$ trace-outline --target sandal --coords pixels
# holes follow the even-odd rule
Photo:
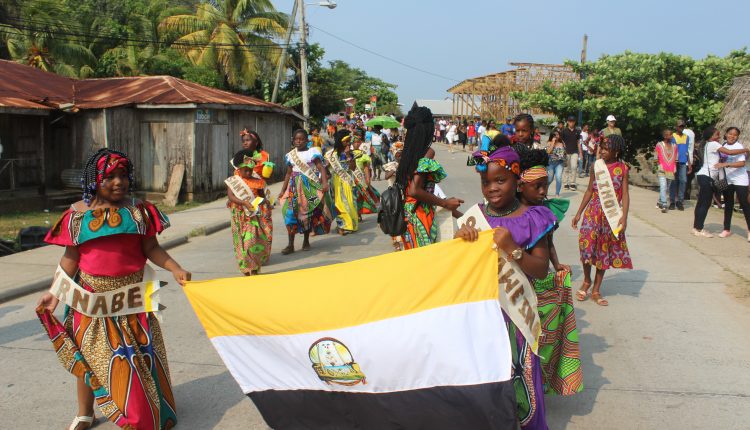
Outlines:
[[[281,252],[282,255],[288,255],[294,253],[295,251],[294,247],[290,245],[283,249]]]
[[[89,425],[83,428],[86,429],[93,427],[94,418],[93,416],[76,416],[72,423],[68,428],[68,430],[79,430],[79,424],[87,424]]]
[[[592,293],[592,301],[594,301],[597,305],[602,306],[608,306],[608,302],[606,299],[602,298],[601,294],[598,292],[594,292],[596,293]]]
[[[576,291],[576,297],[578,301],[586,301],[588,297],[588,290],[592,284],[588,283],[583,283],[581,287],[581,288]]]
[[[398,252],[402,250],[401,245],[399,242],[393,242],[393,244],[394,252]]]

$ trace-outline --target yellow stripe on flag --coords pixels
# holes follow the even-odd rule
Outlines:
[[[184,289],[197,315],[210,337],[240,335],[287,335],[330,330],[373,322],[449,305],[497,299],[497,252],[492,249],[493,231],[481,232],[478,242],[471,243],[460,240],[452,240],[404,252],[392,253],[345,263],[268,275],[189,282]]]

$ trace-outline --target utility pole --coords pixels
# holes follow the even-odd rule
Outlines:
[[[305,16],[305,5],[304,0],[297,0],[298,6],[300,10],[300,21],[301,37],[300,56],[301,78],[302,95],[304,123],[304,128],[308,130],[310,113],[309,104],[307,59],[306,50],[306,36],[307,30]]]
[[[583,47],[581,53],[581,66],[585,65],[587,53],[587,46],[588,38],[587,34],[584,34],[583,39]],[[578,116],[578,125],[583,127],[583,116],[582,109],[579,109]],[[580,75],[580,79],[583,80],[586,78],[585,72],[582,71]],[[581,102],[583,101],[584,95],[582,92],[581,97]]]
[[[278,91],[285,67],[288,47],[289,47],[296,19],[297,11],[299,0],[295,0],[289,22],[284,44],[277,68],[277,73],[274,88],[272,93],[271,102],[276,103]]]

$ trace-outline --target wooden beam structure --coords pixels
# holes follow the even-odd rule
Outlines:
[[[512,92],[523,91],[528,92],[537,90],[546,82],[550,82],[553,86],[557,86],[565,82],[579,78],[569,66],[555,64],[520,63],[509,63],[514,69],[498,73],[467,79],[447,90],[453,94],[453,119],[464,120],[472,120],[477,118],[490,119],[501,121],[505,118],[514,116],[522,112],[519,102],[511,97]],[[528,113],[542,113],[533,111]]]

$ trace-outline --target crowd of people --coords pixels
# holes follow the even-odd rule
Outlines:
[[[311,250],[311,237],[329,233],[334,225],[338,235],[356,234],[363,215],[378,213],[381,194],[372,184],[384,174],[389,186],[403,194],[399,215],[404,223],[403,231],[390,234],[395,252],[427,246],[438,242],[437,211],[443,209],[461,219],[464,200],[444,195],[438,186],[449,174],[435,157],[434,142],[443,140],[452,149],[456,142],[469,146],[469,165],[476,170],[483,200],[475,205],[493,231],[496,247],[515,262],[535,288],[542,327],[538,356],[509,317],[505,318],[513,353],[513,383],[519,424],[525,429],[547,429],[544,394],[570,395],[582,391],[582,373],[572,297],[608,306],[601,289],[606,270],[633,268],[625,236],[630,203],[628,165],[622,161],[625,143],[612,115],[603,131],[577,126],[574,116],[551,131],[546,145],[530,114],[508,118],[499,130],[493,120],[459,124],[434,119],[429,109],[415,106],[397,128],[367,127],[365,117],[325,124],[325,139],[318,128],[294,131],[290,150],[285,156],[285,176],[276,202],[266,186],[275,168],[258,132],[244,128],[240,134],[241,148],[232,158],[233,175],[226,180],[234,251],[239,271],[248,276],[260,274],[271,253],[274,208],[279,207],[287,230],[288,245],[280,252],[285,256],[296,251],[295,237],[302,234],[302,251]],[[37,312],[65,367],[77,377],[78,415],[70,428],[79,430],[91,426],[95,401],[110,420],[122,427],[164,429],[177,424],[167,360],[158,319],[150,311],[106,317],[89,316],[74,306],[67,307],[63,323],[53,316],[59,298],[47,292],[40,300]],[[102,148],[87,161],[83,181],[84,197],[63,214],[45,240],[66,247],[59,268],[88,292],[105,293],[144,280],[147,260],[171,272],[177,283],[184,284],[192,276],[160,247],[155,235],[170,226],[168,219],[152,203],[131,198],[133,163],[124,153]],[[726,207],[723,237],[728,234],[735,194],[739,200],[750,228],[748,176],[744,169],[747,152],[738,142],[740,131],[732,126],[724,132],[711,128],[704,131],[703,164],[697,172],[699,191],[695,214],[694,234],[709,237],[703,225],[712,200],[720,190]],[[660,179],[660,209],[683,208],[684,178],[693,166],[694,136],[680,120],[675,131],[665,130],[655,149]],[[570,225],[577,230],[583,283],[573,295],[570,266],[560,261],[553,238],[571,203],[560,197],[561,188],[576,190],[579,177],[588,177],[588,184]],[[475,225],[463,224],[454,237],[474,242],[480,233]],[[556,182],[554,198],[548,197],[552,182]]]

